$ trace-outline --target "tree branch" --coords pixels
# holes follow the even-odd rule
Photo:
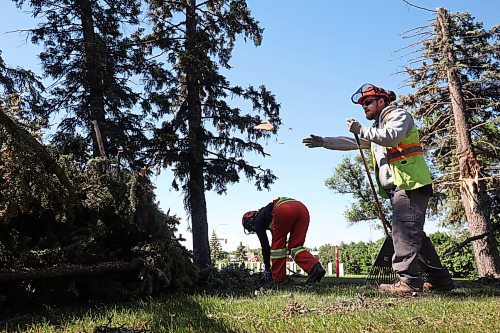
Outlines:
[[[428,25],[421,26],[414,28],[411,29],[404,32],[399,35],[403,36],[412,33],[416,31],[420,32],[421,31],[425,29],[434,25],[434,20],[431,20],[432,23],[426,24]]]
[[[2,110],[0,110],[0,124],[6,131],[10,135],[18,141],[23,142],[28,145],[43,164],[47,173],[55,175],[61,183],[68,193],[71,202],[78,212],[81,208],[81,203],[76,193],[76,190],[65,172],[52,158],[44,146],[35,139],[29,132],[17,125],[17,123],[13,120]]]
[[[422,7],[412,4],[409,2],[405,0],[402,1],[404,2],[410,6],[420,9],[431,12],[437,13],[437,11],[435,10],[433,10]]]
[[[493,235],[499,228],[500,230],[500,224],[495,224],[497,225],[494,225],[491,231],[484,233],[480,235],[473,236],[466,239],[463,242],[459,243],[455,243],[455,245],[444,253],[445,256],[449,256],[454,254],[473,241],[475,241],[486,237],[490,235]]]

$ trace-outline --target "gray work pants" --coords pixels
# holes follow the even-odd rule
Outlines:
[[[445,285],[451,281],[451,276],[446,268],[443,267],[432,243],[423,230],[428,202],[431,194],[429,190],[421,189],[414,190],[398,190],[392,193],[391,197],[391,201],[393,209],[392,230],[393,243],[395,252],[393,258],[393,268],[402,281],[417,289],[421,289],[423,285],[423,280],[419,273],[419,268],[428,275],[427,280],[432,283]]]

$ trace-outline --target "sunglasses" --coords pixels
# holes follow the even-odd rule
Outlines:
[[[363,106],[368,106],[372,104],[373,102],[379,100],[377,99],[366,99],[363,103],[362,102]]]

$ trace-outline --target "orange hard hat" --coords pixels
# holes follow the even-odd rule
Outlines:
[[[381,97],[385,98],[390,102],[396,100],[396,96],[394,92],[381,88],[369,83],[365,83],[351,96],[351,101],[356,104],[362,104],[364,100],[368,97]]]

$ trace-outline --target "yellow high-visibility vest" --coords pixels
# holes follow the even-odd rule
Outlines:
[[[432,180],[429,169],[425,161],[421,144],[419,138],[417,126],[414,126],[405,139],[394,148],[386,148],[388,160],[390,167],[394,184],[399,188],[405,190],[412,190],[432,183]],[[379,194],[385,198],[389,197],[386,191],[380,185],[378,175],[378,167],[375,160],[374,148],[372,143],[372,153],[374,165],[376,166],[377,180],[379,187]]]

